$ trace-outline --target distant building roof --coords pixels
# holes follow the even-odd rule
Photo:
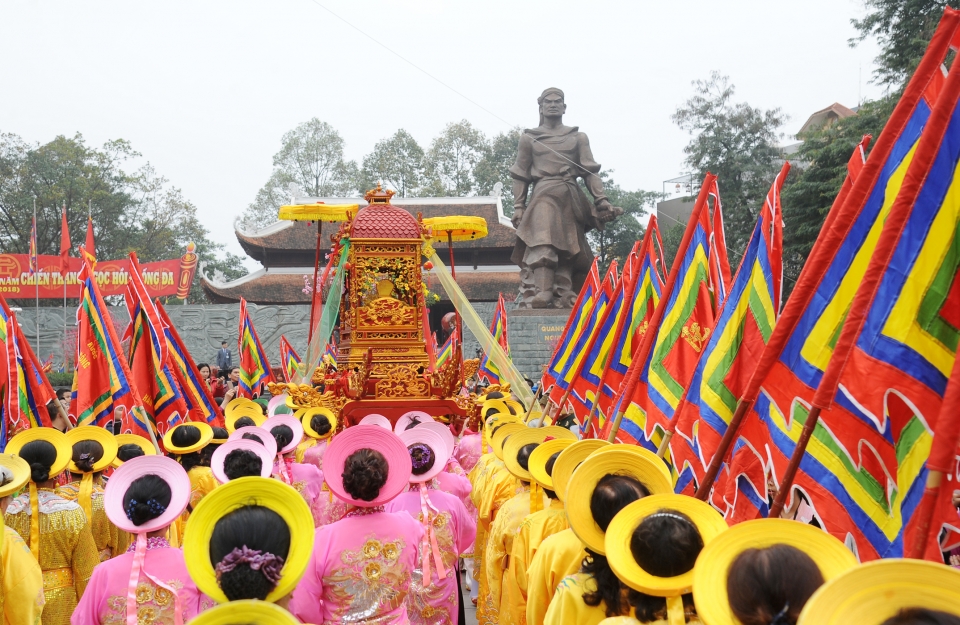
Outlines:
[[[857,112],[839,103],[835,103],[823,109],[812,114],[798,131],[798,135],[808,131],[822,128],[830,124],[839,119],[847,118],[856,115]]]
[[[497,301],[499,293],[517,293],[519,289],[519,270],[510,260],[516,239],[515,231],[508,217],[504,216],[500,196],[456,198],[398,198],[394,196],[386,210],[395,229],[385,232],[380,224],[367,223],[363,215],[373,216],[365,200],[358,198],[297,198],[296,203],[359,204],[361,208],[354,224],[354,236],[375,238],[387,235],[419,237],[412,230],[418,226],[415,219],[419,212],[424,218],[441,216],[464,215],[484,217],[489,235],[481,239],[453,242],[454,256],[457,267],[457,283],[471,301]],[[234,303],[242,297],[248,301],[260,304],[287,304],[310,303],[311,295],[303,293],[305,275],[312,277],[316,249],[317,225],[308,222],[279,221],[262,228],[247,231],[238,221],[234,225],[238,241],[248,256],[262,264],[263,268],[233,281],[227,281],[221,276],[202,275],[201,285],[211,300],[217,303]],[[323,250],[330,250],[330,236],[338,230],[339,224],[325,223],[323,227]],[[444,263],[450,264],[446,241],[435,241],[434,246]],[[436,279],[424,275],[430,289],[447,299]]]
[[[509,219],[503,214],[500,197],[487,196],[460,198],[392,198],[391,205],[405,210],[415,217],[420,212],[424,218],[441,216],[466,215],[483,217],[487,221],[488,236],[481,239],[453,242],[457,258],[472,264],[512,264],[509,259],[516,241],[515,231]],[[316,241],[316,226],[307,222],[279,221],[257,230],[247,231],[239,223],[235,224],[236,236],[247,255],[268,267],[300,267],[313,264]],[[368,204],[360,198],[301,198],[303,203],[320,201],[331,204],[355,203],[363,207]],[[337,224],[323,224],[324,246],[329,249],[329,234],[336,232]],[[438,253],[447,246],[437,244]]]

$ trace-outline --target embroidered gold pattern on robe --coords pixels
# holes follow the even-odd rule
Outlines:
[[[334,599],[330,603],[337,606],[334,616],[337,620],[347,622],[362,621],[366,623],[379,623],[380,619],[372,620],[371,616],[395,610],[401,606],[405,600],[410,587],[410,573],[399,562],[399,557],[406,545],[402,539],[384,543],[376,538],[375,534],[370,534],[360,549],[343,551],[340,556],[343,566],[334,570],[332,574],[323,578],[323,585]],[[384,619],[395,618],[384,614]]]
[[[99,560],[99,555],[84,513],[78,504],[65,500],[50,489],[39,489],[38,494],[40,514],[40,535],[39,564],[44,573],[45,587],[45,603],[42,614],[42,625],[69,625],[71,616]],[[29,544],[31,517],[29,495],[24,494],[13,500],[5,517],[6,525],[16,531]],[[68,576],[71,585],[62,585]]]

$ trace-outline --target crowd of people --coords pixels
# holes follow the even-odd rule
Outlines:
[[[394,422],[376,413],[346,428],[328,408],[295,409],[282,395],[261,403],[237,398],[225,402],[225,429],[191,421],[174,426],[157,442],[99,427],[31,428],[12,437],[0,458],[0,507],[4,514],[0,607],[7,625],[349,624],[465,624],[468,596],[480,625],[619,625],[634,623],[730,625],[801,625],[857,622],[866,625],[960,624],[960,570],[925,561],[887,560],[862,564],[840,540],[813,526],[786,519],[764,519],[728,526],[722,515],[706,502],[673,493],[671,473],[662,459],[640,447],[578,437],[577,430],[531,419],[521,402],[496,390],[481,397],[478,431],[453,428],[421,411],[408,412]]]

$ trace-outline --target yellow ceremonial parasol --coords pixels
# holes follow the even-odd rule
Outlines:
[[[482,217],[468,216],[439,216],[421,220],[423,225],[431,231],[433,237],[447,239],[450,258],[451,277],[456,281],[456,275],[452,241],[463,241],[479,239],[487,236],[488,232],[486,220]],[[459,313],[456,317],[458,338],[462,343],[462,324]]]
[[[317,280],[319,271],[320,253],[322,245],[322,222],[338,222],[350,220],[359,208],[359,204],[328,204],[317,202],[319,203],[292,205],[284,205],[280,207],[278,216],[279,220],[302,221],[317,221],[317,240],[316,244],[313,282],[314,294],[312,300],[308,342],[312,341],[317,299],[322,304],[322,296],[317,285]]]

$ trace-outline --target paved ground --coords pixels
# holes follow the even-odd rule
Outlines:
[[[467,589],[465,581],[462,577],[461,580],[461,588],[463,592],[462,600],[465,609],[466,625],[477,625],[478,623],[476,615],[476,609],[471,602],[468,589]],[[466,574],[465,573],[461,573],[462,576]]]

